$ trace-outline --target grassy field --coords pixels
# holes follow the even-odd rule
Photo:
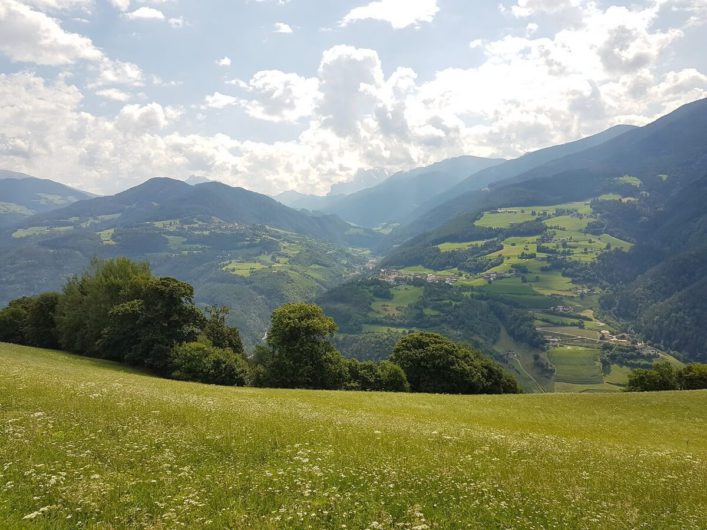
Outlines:
[[[53,352],[0,344],[0,528],[156,528],[481,528],[665,528],[704,529],[707,491],[707,392],[595,395],[446,396],[225,388],[160,380],[110,364]]]
[[[555,377],[555,381],[566,383],[588,385],[602,384],[604,382],[599,361],[599,349],[576,346],[561,346],[549,350],[548,355],[551,360],[557,369]]]
[[[406,307],[418,301],[423,296],[423,288],[409,285],[402,285],[391,289],[393,297],[389,300],[377,299],[372,303],[372,316],[396,317],[400,315]]]

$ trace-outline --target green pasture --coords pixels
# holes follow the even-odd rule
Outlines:
[[[392,317],[400,316],[403,310],[408,306],[418,301],[423,296],[423,287],[419,287],[410,285],[402,285],[392,288],[391,291],[393,296],[392,299],[376,299],[371,306],[374,314]]]
[[[578,384],[603,384],[604,381],[599,360],[599,349],[577,346],[566,345],[550,349],[547,355],[556,368],[555,379],[556,382]]]
[[[452,396],[228,388],[162,380],[106,362],[11,345],[0,345],[0,527],[11,529],[169,529],[173,528],[306,529],[423,529],[427,528],[518,529],[570,528],[593,529],[670,528],[687,530],[704,528],[707,499],[707,391],[628,394],[538,394],[495,396]]]

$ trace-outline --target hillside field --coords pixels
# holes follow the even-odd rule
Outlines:
[[[705,528],[707,494],[707,392],[524,395],[504,396],[451,396],[225,388],[157,379],[110,363],[50,351],[0,344],[0,528],[477,528]]]

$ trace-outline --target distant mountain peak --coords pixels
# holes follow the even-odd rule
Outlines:
[[[202,184],[210,182],[215,182],[203,176],[197,175],[192,175],[184,181],[185,183],[193,186],[195,185]]]

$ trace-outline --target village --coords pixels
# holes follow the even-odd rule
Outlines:
[[[457,283],[459,279],[453,276],[445,276],[428,273],[416,273],[398,270],[396,269],[380,269],[377,274],[377,278],[392,285],[396,285],[416,280],[420,280],[429,283],[441,283],[449,285],[453,285]]]

